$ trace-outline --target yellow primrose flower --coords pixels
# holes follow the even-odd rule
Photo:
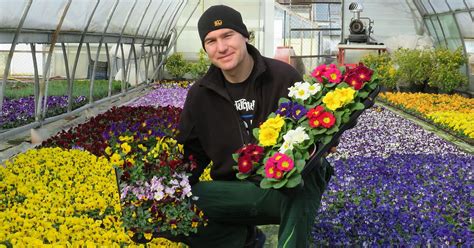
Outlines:
[[[275,130],[274,128],[261,128],[259,134],[259,141],[262,146],[272,146],[276,144],[279,134],[279,130]]]
[[[328,92],[325,96],[322,101],[326,106],[329,109],[334,111],[335,110],[344,106],[349,103],[353,101],[354,97],[356,91],[353,89],[349,87],[345,88],[336,88],[334,91]]]
[[[279,132],[281,128],[284,124],[284,120],[280,115],[276,115],[276,116],[272,118],[268,118],[260,127],[262,129],[268,128],[272,128],[278,131]]]

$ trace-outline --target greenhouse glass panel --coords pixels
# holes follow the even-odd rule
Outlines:
[[[446,5],[445,1],[435,0],[437,1],[430,1],[431,5],[432,5],[436,12],[437,13],[442,13],[447,12],[449,11],[449,7]]]
[[[447,1],[449,5],[452,9],[453,10],[465,10],[466,8],[466,6],[463,1],[459,0],[449,0]]]
[[[460,33],[457,26],[456,25],[455,20],[453,16],[449,14],[450,15],[443,15],[439,16],[440,21],[442,25],[447,43],[449,49],[454,50],[457,48],[462,46],[462,39],[460,35]]]
[[[439,44],[437,44],[446,48],[445,37],[443,33],[442,26],[441,28],[440,23],[438,20],[437,16],[431,16],[430,18],[432,23],[434,26],[435,33],[438,37]]]
[[[470,0],[467,0],[466,3],[467,4],[469,8],[474,8],[474,1]]]
[[[463,13],[457,13],[455,17],[458,22],[460,29],[461,32],[463,37],[474,38],[474,25],[470,15],[468,15],[470,14],[465,12]]]
[[[429,3],[429,1],[427,0],[420,0],[420,2],[424,8],[425,11],[426,9],[427,13],[428,14],[434,14],[434,10],[433,9]]]
[[[429,18],[425,18],[425,25],[426,25],[430,35],[432,36],[434,41],[434,45],[438,45],[439,43],[440,38],[435,29],[433,25],[434,23],[431,18],[427,17]]]

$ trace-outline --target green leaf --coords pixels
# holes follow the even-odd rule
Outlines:
[[[293,174],[293,176],[289,178],[288,179],[288,184],[287,182],[286,187],[291,188],[295,187],[301,183],[302,179],[301,175],[299,174]]]
[[[286,98],[283,98],[283,97],[279,99],[278,104],[279,105],[286,102],[290,102],[290,100]]]
[[[249,176],[249,174],[240,173],[240,172],[236,174],[236,177],[241,180],[247,179]]]
[[[298,169],[294,168],[293,169],[286,173],[285,177],[288,178],[290,178],[297,170]]]
[[[259,128],[254,128],[252,131],[252,133],[255,139],[258,140],[259,136]]]
[[[233,159],[236,163],[238,161],[239,155],[238,153],[233,153],[232,156]]]
[[[273,188],[277,189],[281,188],[287,184],[288,180],[288,179],[285,178],[280,181],[274,184],[273,183]]]
[[[340,82],[337,86],[337,88],[346,88],[350,86],[346,83],[344,82],[343,82],[341,84]]]
[[[337,125],[335,125],[325,133],[328,135],[333,134],[337,132],[338,130],[339,132],[339,129]]]
[[[369,94],[369,92],[365,91],[359,91],[358,93],[358,97],[362,98],[363,99],[367,98]]]
[[[342,123],[347,123],[349,121],[350,117],[350,112],[345,112],[342,117],[342,119],[341,117]]]
[[[332,139],[332,136],[326,136],[320,141],[324,144],[328,144]]]
[[[302,160],[297,160],[295,161],[295,165],[297,169],[297,170],[300,174],[303,170],[306,164],[306,162],[305,161],[301,159]]]
[[[269,178],[263,178],[260,183],[260,188],[264,189],[268,189],[272,188],[273,184],[272,182],[267,179]]]
[[[311,132],[312,135],[316,136],[316,135],[325,133],[327,130],[326,128],[315,128],[317,129],[312,129]]]
[[[359,102],[355,104],[352,108],[352,110],[361,110],[365,109],[365,105],[362,103]]]

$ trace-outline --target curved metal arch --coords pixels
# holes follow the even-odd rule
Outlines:
[[[436,18],[440,27],[443,37],[444,42],[446,46],[447,48],[448,46],[448,45],[445,33],[442,24],[441,26],[441,22],[438,15],[436,15]],[[428,1],[428,3],[432,9],[435,14],[437,13],[433,6],[434,5],[432,5],[430,0],[426,0]]]
[[[111,11],[110,11],[106,20],[106,26],[105,26],[101,36],[97,50],[93,67],[93,70],[91,74],[89,94],[89,103],[93,103],[94,102],[93,95],[94,84],[97,67],[99,57],[101,49],[102,44],[106,33],[111,21],[114,14],[117,8],[118,4],[120,0],[115,0],[114,4],[112,7]],[[111,91],[111,86],[110,84],[109,90]]]
[[[192,12],[185,22],[185,23],[181,29],[178,33],[170,43],[170,44],[174,44],[179,36],[180,36],[187,24],[196,10],[199,5],[201,1],[202,0],[198,0],[198,1]],[[153,79],[156,76],[160,68],[164,62],[164,60],[162,60],[158,65],[155,70],[152,76],[153,76]],[[164,55],[167,55],[171,49],[173,47],[169,46],[166,51],[163,52]]]
[[[39,94],[38,98],[39,102],[35,103],[37,109],[36,114],[36,118],[35,116],[36,121],[40,121],[44,119],[46,115],[47,107],[48,87],[49,83],[49,79],[48,75],[50,67],[52,55],[54,51],[56,44],[63,22],[71,4],[72,0],[68,0],[68,1],[64,7],[62,16],[61,16],[55,31],[54,31],[48,53],[46,62],[43,69],[43,78],[39,81],[40,87]],[[42,102],[41,101],[43,90],[44,92],[44,96]],[[44,87],[42,91],[42,89],[42,83]],[[41,102],[43,104],[41,109]],[[69,98],[73,98],[70,95]],[[40,115],[42,109],[42,113],[40,117]]]
[[[68,92],[67,92],[69,97],[68,101],[68,105],[67,112],[71,112],[72,108],[72,104],[73,86],[78,63],[82,46],[84,39],[94,15],[101,0],[97,0],[95,5],[88,19],[88,21],[81,35],[81,36],[77,50],[77,51],[72,71],[71,76],[69,79],[68,86]]]
[[[137,0],[135,0],[133,5],[132,7],[127,14],[127,16],[125,19],[118,41],[116,42],[116,46],[113,59],[112,62],[112,68],[117,65],[116,64],[116,60],[119,47],[120,47],[123,61],[122,64],[122,79],[121,92],[124,93],[125,91],[125,81],[124,81],[126,77],[125,72],[124,60],[123,46],[121,42],[123,37],[123,35],[131,15],[131,14],[135,8],[137,3]],[[112,82],[112,77],[109,77],[109,86]]]
[[[131,46],[130,44],[130,49],[127,61],[127,65],[126,69],[127,71],[127,75],[126,82],[129,82],[130,74],[129,70],[130,68],[131,59],[132,51],[133,51],[135,67],[135,75],[136,75],[135,79],[136,83],[135,85],[138,85],[138,70],[136,54],[135,48],[135,44],[134,44],[137,37],[139,31],[143,22],[145,16],[151,3],[151,0],[149,0],[147,7],[145,8],[145,12],[143,13],[138,25],[135,33],[132,39]]]
[[[4,73],[3,76],[3,80],[1,81],[0,90],[0,116],[3,115],[3,110],[2,112],[3,107],[4,93],[7,81],[11,63],[16,45],[18,43],[18,39],[20,35],[24,22],[29,12],[30,8],[32,4],[32,0],[28,0],[27,4],[26,4],[24,10],[23,8],[22,16],[15,32],[15,33],[10,49],[5,67]]]

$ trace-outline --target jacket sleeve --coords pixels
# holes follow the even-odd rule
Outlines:
[[[197,166],[189,171],[191,175],[189,179],[191,185],[193,185],[199,181],[199,177],[210,162],[209,158],[205,152],[201,144],[197,135],[197,128],[195,124],[195,119],[193,116],[193,104],[190,102],[192,101],[191,92],[189,92],[184,106],[181,115],[178,128],[179,128],[179,132],[177,138],[178,143],[183,144],[184,148],[184,155],[185,159],[189,161],[191,155],[194,161],[195,161]]]

